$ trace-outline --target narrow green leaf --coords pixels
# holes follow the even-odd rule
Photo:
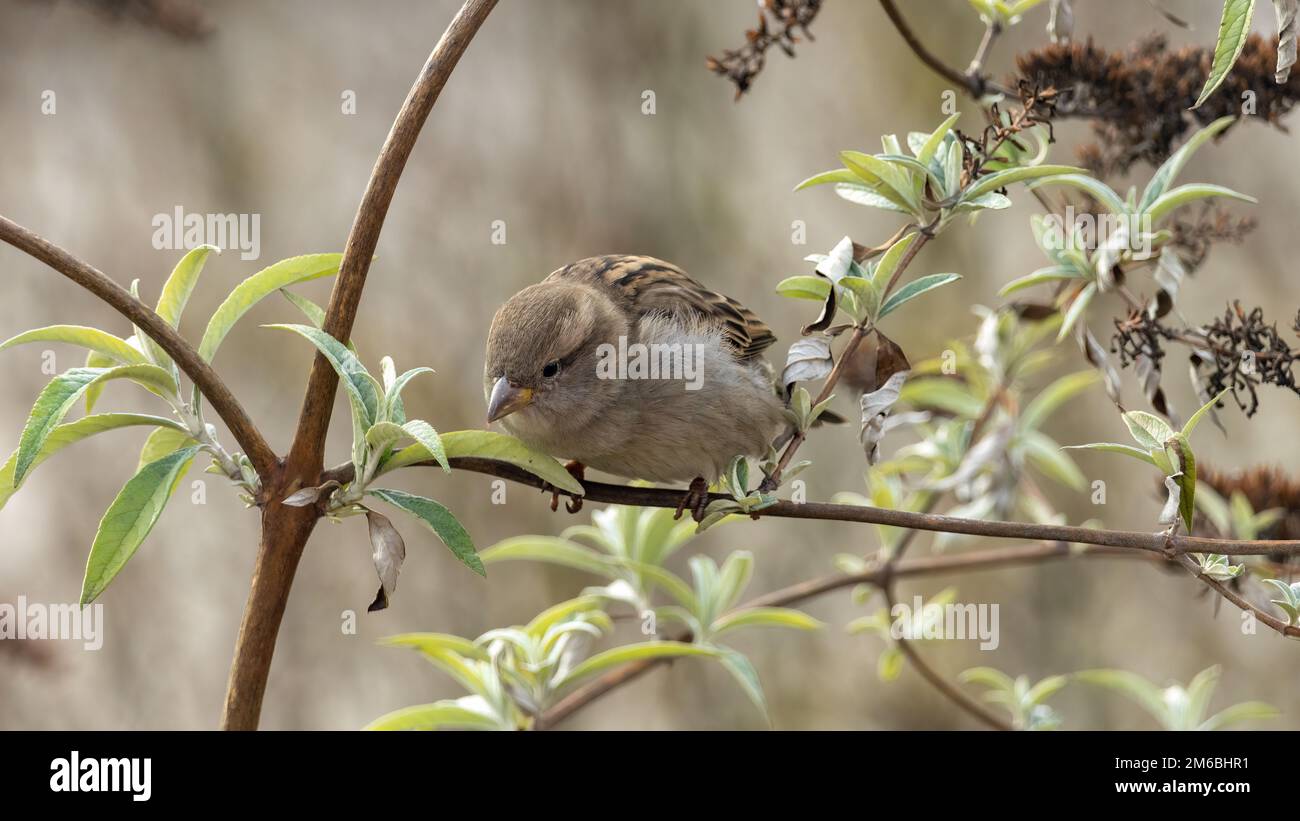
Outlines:
[[[555,459],[532,449],[513,437],[491,431],[467,430],[448,432],[441,435],[447,458],[474,457],[503,461],[521,468],[563,490],[577,494],[584,492],[580,483]],[[399,451],[381,467],[379,474],[435,458],[422,445],[412,445]]]
[[[712,632],[715,637],[729,631],[749,627],[778,627],[801,630],[816,630],[825,627],[823,623],[798,610],[779,607],[751,607],[727,613],[715,620]]]
[[[116,364],[149,364],[148,358],[140,351],[121,338],[92,327],[72,325],[54,325],[25,332],[12,337],[0,344],[0,351],[19,345],[35,342],[62,342],[80,346],[102,355]]]
[[[1149,207],[1145,213],[1149,216],[1152,225],[1158,223],[1164,216],[1188,203],[1202,199],[1220,197],[1252,203],[1258,203],[1257,199],[1248,195],[1242,194],[1222,186],[1207,184],[1187,184],[1173,189],[1158,197]]]
[[[1255,0],[1225,0],[1210,73],[1198,98],[1192,109],[1199,108],[1222,83],[1227,77],[1240,54],[1248,37]]]
[[[209,254],[214,251],[220,254],[220,249],[212,245],[201,245],[186,253],[173,270],[164,285],[156,309],[157,314],[174,328],[178,327],[182,314],[198,280]]]
[[[960,117],[960,112],[951,115],[937,128],[928,137],[917,154],[918,161],[924,166],[928,168],[930,163],[935,157],[940,146],[950,130]]]
[[[1080,189],[1095,199],[1110,212],[1117,215],[1126,213],[1128,209],[1123,199],[1111,188],[1095,178],[1081,174],[1066,174],[1059,176],[1054,176],[1036,183],[1031,188],[1049,185],[1066,185]]]
[[[719,657],[723,653],[717,649],[699,645],[670,641],[652,641],[613,648],[590,657],[576,666],[565,676],[554,684],[555,691],[571,686],[611,668],[630,662],[660,658],[691,656]]]
[[[1019,419],[1019,424],[1022,430],[1037,430],[1055,410],[1071,399],[1099,382],[1100,374],[1094,370],[1075,372],[1058,379],[1039,392],[1031,402],[1024,407]]]
[[[824,302],[829,294],[831,286],[830,280],[820,277],[803,275],[790,277],[781,281],[776,288],[776,292],[783,296],[820,302]]]
[[[499,728],[498,722],[492,717],[466,708],[451,700],[445,700],[434,703],[410,706],[383,715],[364,727],[365,731],[429,731],[445,729],[470,730],[494,730]]]
[[[158,519],[177,482],[198,451],[198,447],[189,447],[174,452],[146,466],[127,482],[102,518],[89,555],[80,602],[84,605],[94,601],[115,577],[147,536]]]
[[[1132,446],[1118,443],[1090,443],[1085,445],[1064,446],[1062,450],[1075,449],[1086,449],[1117,453],[1133,457],[1154,466],[1158,466],[1156,461],[1148,452]]]
[[[1057,342],[1063,340],[1076,323],[1080,321],[1097,291],[1097,283],[1089,282],[1080,290],[1071,303],[1065,314],[1057,335]]]
[[[177,450],[197,444],[183,428],[168,426],[162,426],[151,432],[142,448],[136,469],[140,471],[147,465]]]
[[[272,324],[265,327],[292,331],[306,338],[323,354],[340,378],[340,382],[349,396],[355,412],[359,412],[364,428],[368,429],[377,419],[379,414],[380,394],[373,379],[355,355],[333,337],[321,330],[309,326],[290,324]]]
[[[21,435],[15,464],[14,483],[19,487],[46,439],[59,424],[89,386],[103,381],[124,378],[152,386],[156,390],[175,390],[175,385],[168,373],[153,365],[124,365],[106,369],[92,368],[73,368],[51,380],[39,395]]]
[[[90,436],[106,431],[129,426],[155,426],[174,431],[184,431],[177,423],[167,418],[143,414],[121,413],[107,413],[89,416],[56,427],[47,437],[28,468],[28,474],[44,461],[62,449]],[[1,509],[17,489],[14,477],[18,454],[16,450],[0,467],[0,507]]]
[[[881,307],[877,319],[882,319],[907,302],[923,294],[960,279],[961,275],[953,273],[924,275],[906,284],[887,299]]]
[[[544,562],[577,569],[602,577],[612,579],[617,576],[615,564],[595,551],[565,539],[541,536],[520,536],[506,539],[482,551],[479,555],[484,564],[490,564],[496,561],[527,560]]]
[[[719,648],[722,652],[718,660],[737,682],[751,701],[755,705],[766,722],[770,724],[765,697],[757,673],[749,659],[739,652],[729,648]]]
[[[1011,168],[981,177],[975,181],[962,192],[961,200],[970,201],[978,198],[984,194],[1016,183],[1046,177],[1058,181],[1065,176],[1086,174],[1083,168],[1059,165],[1041,165]]]
[[[860,178],[848,169],[841,168],[823,172],[808,178],[799,183],[793,190],[795,192],[819,185],[837,183],[849,183],[856,184],[860,183]]]
[[[440,436],[433,427],[423,420],[411,420],[402,425],[402,429],[430,454],[439,464],[445,473],[450,473],[450,468],[443,443]]]
[[[915,242],[920,232],[911,232],[893,244],[883,255],[871,275],[872,282],[879,289],[883,289],[890,281],[906,253]]]
[[[1231,389],[1226,388],[1199,408],[1188,420],[1182,429],[1181,432],[1184,437],[1189,437],[1201,420]]]
[[[1004,285],[998,292],[1000,296],[1007,296],[1019,291],[1044,283],[1083,278],[1082,274],[1075,269],[1063,266],[1052,266],[1039,269],[1023,277],[1018,278]]]
[[[1065,454],[1057,443],[1039,431],[1033,430],[1021,434],[1025,447],[1025,455],[1033,465],[1045,475],[1067,487],[1079,492],[1085,491],[1087,484],[1086,479],[1075,463]]]
[[[1238,118],[1234,115],[1229,115],[1218,119],[1201,129],[1191,137],[1161,165],[1145,188],[1137,209],[1139,213],[1146,211],[1154,201],[1166,191],[1194,153],[1208,141],[1232,125]]]
[[[342,254],[332,253],[299,256],[280,261],[247,278],[236,287],[214,313],[209,322],[199,346],[199,355],[210,362],[223,340],[235,323],[260,300],[280,289],[294,284],[336,274],[341,260]]]
[[[483,564],[476,552],[470,536],[459,522],[447,508],[433,500],[396,490],[373,488],[366,493],[395,506],[412,515],[434,532],[461,562],[481,576],[486,576]]]

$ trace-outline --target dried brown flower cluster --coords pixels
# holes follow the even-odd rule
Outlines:
[[[1187,132],[1223,116],[1248,114],[1276,125],[1300,98],[1300,72],[1293,72],[1286,84],[1275,84],[1276,44],[1256,35],[1249,37],[1233,70],[1220,87],[1199,109],[1191,111],[1212,64],[1212,49],[1193,45],[1171,51],[1164,36],[1154,35],[1141,40],[1126,52],[1112,52],[1094,45],[1093,41],[1053,44],[1017,56],[1018,78],[1062,91],[1057,116],[1092,119],[1097,142],[1080,148],[1080,162],[1100,177],[1125,172],[1139,160],[1158,166]]]
[[[1202,204],[1197,214],[1192,218],[1177,217],[1168,225],[1173,234],[1170,246],[1178,251],[1179,258],[1188,272],[1193,272],[1203,264],[1212,246],[1217,242],[1240,243],[1257,226],[1257,221],[1252,217],[1235,218],[1226,208],[1207,202]]]
[[[761,0],[758,28],[745,31],[746,43],[737,50],[725,50],[720,58],[706,57],[707,69],[731,80],[736,87],[737,100],[749,89],[754,79],[764,69],[766,50],[775,45],[791,58],[795,57],[794,46],[798,41],[797,32],[811,40],[815,39],[807,28],[821,9],[822,0]]]
[[[1264,384],[1273,384],[1300,394],[1292,369],[1298,355],[1281,337],[1275,324],[1265,323],[1262,307],[1247,311],[1235,302],[1224,314],[1202,329],[1213,359],[1211,372],[1207,378],[1207,393],[1214,395],[1229,387],[1237,403],[1248,417],[1258,410],[1257,387]],[[1295,331],[1300,334],[1300,316]]]
[[[1283,509],[1284,514],[1278,521],[1258,534],[1260,539],[1283,540],[1300,538],[1300,482],[1284,473],[1280,468],[1269,466],[1256,466],[1249,469],[1224,472],[1203,464],[1198,470],[1198,480],[1209,486],[1226,499],[1238,491],[1244,495],[1256,512],[1277,508]]]

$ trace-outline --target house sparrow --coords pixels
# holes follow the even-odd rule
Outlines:
[[[707,497],[708,481],[716,478],[736,455],[763,456],[783,425],[783,405],[762,352],[776,341],[769,328],[750,311],[731,298],[712,292],[670,263],[643,256],[604,256],[575,261],[516,294],[497,311],[489,331],[484,379],[488,423],[500,420],[506,430],[539,451],[574,460],[569,467],[579,477],[583,465],[628,478],[665,482],[692,480],[690,493],[684,501],[698,518]]]

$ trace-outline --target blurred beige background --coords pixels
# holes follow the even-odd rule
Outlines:
[[[830,0],[794,61],[774,51],[751,95],[733,105],[731,85],[704,70],[704,57],[738,45],[756,16],[753,0],[502,0],[443,93],[402,179],[378,249],[354,338],[368,365],[391,353],[401,368],[425,364],[439,372],[412,384],[406,407],[443,431],[480,426],[483,335],[495,307],[516,290],[576,257],[635,252],[666,258],[751,306],[777,330],[781,358],[810,307],[777,298],[772,286],[847,233],[873,243],[893,232],[893,219],[818,191],[791,194],[796,181],[834,165],[838,149],[877,150],[879,134],[933,128],[944,86],[907,51],[874,1]],[[241,278],[286,255],[341,249],[372,163],[410,82],[458,5],[454,2],[207,2],[214,34],[191,42],[71,0],[5,0],[0,9],[0,211],[154,298],[179,254],[150,246],[154,213],[261,213],[261,260],[245,263],[232,251],[210,261],[181,329],[195,340],[223,295]],[[99,653],[51,641],[32,654],[0,651],[0,728],[205,728],[215,726],[254,554],[257,521],[214,476],[202,505],[179,492],[143,548],[104,596],[107,637]],[[363,522],[319,526],[302,564],[283,628],[263,714],[264,728],[355,728],[391,709],[461,693],[414,654],[376,646],[377,637],[415,629],[474,635],[526,619],[590,582],[579,574],[537,565],[495,565],[486,583],[466,571],[428,534],[407,523],[408,560],[391,610],[365,615],[375,584]],[[1001,648],[988,654],[961,642],[921,648],[946,675],[979,664],[1033,677],[1105,665],[1184,682],[1213,662],[1226,667],[1213,708],[1258,697],[1285,711],[1275,727],[1300,728],[1299,655],[1268,629],[1243,637],[1234,607],[1219,613],[1191,579],[1120,561],[1088,560],[905,584],[903,597],[957,583],[962,601],[1001,604]],[[736,639],[761,674],[777,728],[973,728],[910,669],[890,685],[876,680],[877,639],[844,634],[843,623],[865,613],[842,591],[806,605],[830,626],[818,635],[756,630]],[[45,464],[0,514],[0,601],[75,602],[97,518],[132,471],[145,432],[126,430],[91,439]],[[1196,157],[1186,179],[1227,184],[1260,197],[1259,228],[1247,246],[1218,248],[1185,299],[1187,316],[1206,319],[1233,297],[1265,305],[1285,325],[1300,300],[1291,267],[1298,190],[1293,138],[1252,123]],[[995,304],[998,285],[1042,265],[1027,228],[1032,209],[1021,192],[1018,207],[951,230],[917,260],[915,272],[959,271],[966,276],[889,329],[915,362],[974,330],[971,304]],[[761,720],[721,668],[683,661],[610,695],[567,723],[572,728],[761,728]],[[242,321],[215,362],[277,450],[287,446],[312,356],[306,343],[257,326],[297,318],[288,303],[270,298]],[[758,567],[751,595],[827,572],[834,554],[874,548],[871,528],[765,520],[710,532],[692,545],[719,557],[738,547],[754,550]],[[92,324],[126,336],[124,320],[59,276],[6,246],[1,249],[0,337],[55,322]],[[517,533],[558,533],[572,518],[547,511],[545,496],[513,485],[505,508],[491,507],[489,477],[419,471],[399,484],[442,500],[460,516],[481,548]],[[1266,390],[1257,419],[1225,414],[1230,439],[1206,429],[1197,454],[1224,465],[1295,464],[1296,397]],[[1217,23],[1216,3],[1167,0],[1196,30],[1175,30],[1144,2],[1081,0],[1076,29],[1115,49],[1148,30],[1165,30],[1175,42],[1211,42]],[[1096,516],[1113,528],[1152,528],[1152,478],[1117,459],[1082,455],[1084,472],[1109,483],[1109,505],[1056,494],[1073,523]],[[911,0],[904,9],[932,49],[964,68],[982,31],[965,0]],[[0,440],[12,448],[45,377],[36,345],[0,357]],[[809,445],[808,498],[863,488],[854,430],[822,431]],[[1069,728],[1152,727],[1127,700],[1076,685],[1053,699]],[[1065,443],[1117,438],[1123,430],[1099,390],[1061,411],[1048,430]],[[1044,10],[998,42],[990,64],[1003,74],[1014,52],[1043,42]],[[102,408],[163,411],[140,391],[114,384]],[[347,458],[346,406],[337,404],[331,461]],[[1068,163],[1085,125],[1062,126],[1054,159]],[[1181,408],[1194,404],[1180,367],[1167,382]],[[57,346],[59,369],[81,365],[82,352]],[[342,635],[340,613],[359,611],[358,635]],[[790,244],[794,219],[807,221],[808,246]],[[507,244],[490,243],[493,220],[506,221]],[[42,91],[56,92],[57,114],[41,115]],[[356,91],[357,114],[339,112],[343,91]],[[656,114],[641,114],[642,91],[656,92]],[[299,289],[323,302],[329,282]],[[1125,398],[1142,406],[1130,374]],[[1273,31],[1262,6],[1255,28]]]

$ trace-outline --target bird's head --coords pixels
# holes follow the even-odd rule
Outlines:
[[[629,320],[607,295],[592,287],[580,284],[547,281],[523,289],[503,305],[495,315],[488,337],[484,385],[488,404],[487,421],[491,423],[511,416],[507,426],[519,434],[529,427],[539,434],[558,427],[575,428],[588,422],[617,395],[620,386],[612,380],[597,378],[598,346],[603,343],[617,344],[618,337],[629,333]]]

